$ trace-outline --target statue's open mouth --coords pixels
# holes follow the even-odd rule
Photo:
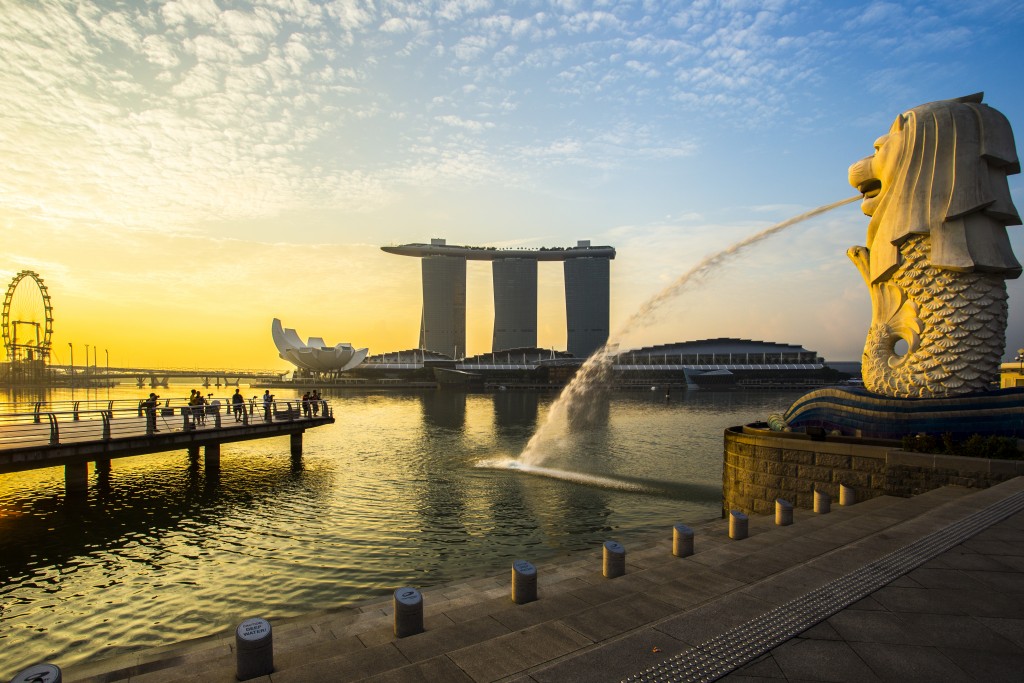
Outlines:
[[[882,186],[881,181],[873,178],[860,183],[857,187],[858,191],[866,198],[872,198],[876,196],[880,193]]]

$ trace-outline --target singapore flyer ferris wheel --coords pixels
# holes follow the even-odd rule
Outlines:
[[[3,304],[0,324],[6,359],[12,366],[27,363],[47,364],[50,357],[53,328],[53,314],[49,294],[41,277],[33,271],[23,270],[14,277],[7,288]]]

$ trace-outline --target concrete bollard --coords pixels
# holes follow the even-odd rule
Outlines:
[[[511,596],[513,602],[517,604],[524,604],[537,600],[537,575],[536,568],[530,562],[523,560],[515,560],[512,565],[512,573]]]
[[[820,514],[826,514],[830,512],[831,504],[831,498],[829,494],[825,492],[814,490],[814,512]]]
[[[607,578],[615,578],[625,574],[625,549],[621,544],[615,541],[606,541],[603,546],[603,575]]]
[[[673,539],[672,554],[676,557],[687,557],[694,554],[694,533],[692,529],[685,525],[681,524],[676,524],[673,528]]]
[[[839,506],[852,506],[856,501],[856,493],[854,488],[841,484],[840,483],[839,500]]]
[[[396,637],[400,638],[424,632],[423,617],[423,602],[421,593],[414,587],[403,587],[395,591],[393,600],[394,612],[394,633]]]
[[[775,505],[775,523],[779,526],[787,526],[793,524],[793,504],[783,498],[777,498]]]
[[[741,540],[747,538],[748,532],[748,516],[737,510],[730,511],[729,530],[729,537],[734,540]]]
[[[269,622],[263,618],[256,617],[245,620],[238,625],[235,634],[236,668],[236,678],[241,681],[247,680],[270,674],[274,671],[272,630]]]
[[[29,667],[19,672],[9,683],[62,683],[62,678],[61,669],[56,665],[48,663],[41,663]]]

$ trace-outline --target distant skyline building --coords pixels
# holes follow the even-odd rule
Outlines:
[[[536,259],[509,258],[493,260],[492,268],[494,307],[494,324],[492,340],[492,351],[519,348],[529,348],[537,346],[537,278],[538,268]]]
[[[419,257],[422,262],[423,302],[419,348],[442,353],[454,358],[466,353],[466,260],[491,261],[494,292],[494,328],[492,338],[492,351],[535,347],[537,342],[537,261],[564,261],[567,326],[567,351],[579,357],[586,357],[606,342],[609,334],[610,296],[610,260],[615,258],[615,249],[609,246],[591,246],[589,240],[580,240],[575,247],[562,248],[516,249],[447,245],[444,238],[432,238],[430,244],[416,243],[380,248],[385,252],[399,255]]]
[[[460,256],[430,255],[422,257],[422,284],[423,300],[419,344],[420,348],[442,353],[453,358],[457,357],[460,350],[465,356],[466,342],[466,259]]]
[[[577,357],[584,358],[589,356],[607,342],[610,331],[610,259],[585,257],[565,260],[564,267],[565,296],[567,331],[567,351]]]

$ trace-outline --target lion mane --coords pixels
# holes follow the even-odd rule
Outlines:
[[[1005,227],[1022,223],[1010,195],[1007,176],[1021,172],[1012,131],[1004,114],[982,103],[983,92],[965,97],[928,103],[909,110],[897,117],[891,130],[899,157],[890,187],[884,187],[868,226],[868,246],[870,253],[869,284],[887,280],[900,264],[900,246],[913,235],[930,235],[930,262],[936,268],[962,272],[990,272],[1011,280],[1019,276],[1022,270],[1012,251]]]

